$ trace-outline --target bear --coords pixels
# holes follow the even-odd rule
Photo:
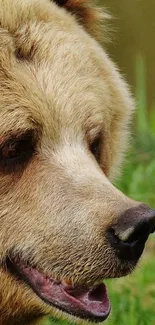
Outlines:
[[[74,323],[86,324],[99,323],[107,318],[111,309],[106,286],[103,281],[108,278],[122,277],[133,271],[142,253],[149,235],[155,229],[155,212],[143,203],[134,201],[118,190],[112,183],[121,170],[124,155],[128,147],[134,104],[129,88],[115,65],[110,58],[102,44],[106,38],[106,22],[108,15],[91,1],[83,0],[0,0],[0,176],[0,325],[25,325],[40,324],[45,317],[52,316],[69,320]]]

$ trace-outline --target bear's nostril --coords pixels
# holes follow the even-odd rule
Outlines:
[[[120,234],[117,235],[115,232],[115,234],[122,242],[131,244],[139,240],[147,240],[148,237],[150,233],[148,225],[144,222],[145,223],[139,224],[134,230],[134,227],[132,227],[125,231],[124,233]]]
[[[139,236],[139,232],[138,232],[130,237],[126,241],[122,241],[115,233],[114,228],[113,230],[112,228],[108,230],[108,239],[111,246],[114,250],[117,256],[122,260],[134,261],[138,260],[142,253],[144,249],[145,243],[148,237],[148,236],[142,239],[143,238]]]
[[[124,242],[128,240],[131,235],[132,235],[134,231],[134,227],[131,227],[127,229],[119,233],[120,232],[114,231],[114,232],[117,237],[122,241]]]

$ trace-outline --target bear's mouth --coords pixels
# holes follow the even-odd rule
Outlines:
[[[51,278],[46,276],[35,268],[20,260],[16,258],[14,259],[7,259],[7,266],[9,271],[20,280],[24,281],[28,285],[29,285],[34,292],[46,303],[79,318],[86,319],[91,321],[100,322],[104,321],[108,317],[111,308],[110,303],[108,296],[106,287],[104,283],[102,283],[93,287],[87,288],[79,286],[75,287],[66,281],[60,281],[58,282]]]

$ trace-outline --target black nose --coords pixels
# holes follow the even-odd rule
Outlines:
[[[130,261],[134,261],[138,260],[144,250],[145,244],[148,238],[149,234],[155,232],[155,211],[151,209],[145,205],[141,205],[138,207],[126,210],[115,225],[108,230],[107,236],[110,243],[116,253],[121,259]]]

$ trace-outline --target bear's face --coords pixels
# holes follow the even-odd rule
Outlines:
[[[108,231],[113,228],[126,210],[138,209],[139,203],[132,201],[116,189],[109,180],[118,172],[128,137],[128,125],[133,108],[133,103],[127,88],[113,64],[101,47],[65,9],[47,1],[8,1],[1,1],[0,59],[0,195],[0,223],[1,279],[0,287],[2,293],[5,286],[0,312],[3,323],[18,324],[48,313],[61,315],[59,309],[81,318],[101,321],[109,315],[110,307],[105,288],[101,283],[105,278],[122,276],[130,272],[134,267],[139,257],[128,259],[120,258],[109,241]],[[128,229],[123,230],[127,240],[134,228],[127,224]],[[9,305],[10,314],[4,315],[3,310]],[[4,260],[7,268],[2,267]]]

